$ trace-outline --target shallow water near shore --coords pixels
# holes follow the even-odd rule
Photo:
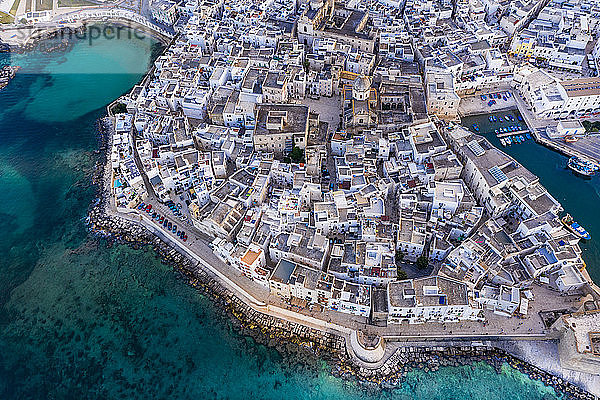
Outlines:
[[[331,366],[324,362],[286,357],[239,334],[210,300],[184,283],[170,267],[161,263],[150,249],[135,250],[123,245],[107,247],[105,241],[89,237],[83,220],[88,206],[94,199],[96,189],[88,183],[96,158],[95,120],[104,114],[103,106],[128,90],[142,78],[138,63],[149,64],[153,41],[130,40],[90,46],[82,39],[67,53],[17,55],[9,61],[24,68],[28,62],[38,72],[20,73],[0,95],[0,214],[5,225],[0,240],[0,359],[0,399],[168,398],[231,399],[550,399],[560,397],[550,388],[507,366],[498,374],[491,366],[480,363],[473,366],[441,368],[438,372],[411,371],[401,387],[390,390],[369,390],[331,375]],[[90,73],[85,69],[89,66],[107,73]],[[73,77],[63,71],[80,71]]]

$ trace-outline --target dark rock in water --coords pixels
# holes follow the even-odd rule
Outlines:
[[[344,338],[304,327],[263,314],[252,309],[212,277],[200,264],[185,257],[172,247],[141,227],[118,217],[105,214],[106,192],[99,188],[99,200],[89,209],[88,224],[91,231],[106,239],[107,246],[124,242],[136,250],[149,245],[164,263],[172,266],[174,272],[189,285],[212,299],[213,303],[221,306],[216,311],[218,317],[224,320],[230,328],[245,336],[249,347],[261,343],[283,355],[290,362],[301,362],[305,365],[314,365],[318,359],[332,360],[334,375],[359,382],[366,388],[388,388],[403,383],[406,373],[414,368],[422,369],[427,373],[439,370],[440,366],[452,366],[471,365],[476,362],[486,362],[500,374],[503,363],[509,362],[521,371],[534,377],[540,376],[559,391],[573,393],[572,398],[582,399],[589,398],[582,390],[559,379],[554,380],[547,374],[513,358],[502,351],[494,348],[447,348],[440,351],[429,348],[405,348],[391,356],[378,371],[357,367],[347,358]],[[134,340],[127,348],[127,357],[142,359],[145,351],[141,344]],[[103,165],[99,162],[97,182],[102,182]],[[110,297],[98,300],[99,307],[110,304]],[[169,372],[174,376],[184,371],[180,368]],[[195,366],[187,360],[185,368],[189,369]],[[104,132],[105,126],[99,123],[99,130]],[[107,159],[103,153],[103,162]],[[469,375],[468,369],[463,374]]]

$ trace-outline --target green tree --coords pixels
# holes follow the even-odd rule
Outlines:
[[[304,60],[303,62],[303,66],[306,73],[308,73],[309,72],[310,64],[308,60]]]
[[[116,114],[127,113],[127,109],[125,104],[118,102],[120,103],[115,104],[112,109],[113,114]]]
[[[291,159],[294,163],[299,163],[304,162],[304,152],[305,151],[298,147],[294,147],[290,153],[290,155],[289,155]]]
[[[396,262],[401,262],[403,261],[405,256],[403,252],[400,250],[396,252],[395,255]]]
[[[423,256],[418,257],[416,261],[416,265],[418,269],[422,270],[427,268],[429,264],[428,259],[425,255],[421,255]]]
[[[397,267],[397,280],[404,280],[408,278],[406,271],[405,271],[399,267]]]

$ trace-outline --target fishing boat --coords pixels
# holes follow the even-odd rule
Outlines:
[[[572,171],[585,177],[591,177],[595,175],[599,168],[599,166],[589,161],[584,160],[574,156],[569,159],[567,164],[568,168],[572,170]]]
[[[508,115],[505,115],[504,117],[506,121],[510,121],[510,119]]]
[[[590,240],[591,236],[583,227],[573,220],[570,214],[566,214],[561,220],[564,225],[573,233],[580,238],[586,240]]]
[[[498,120],[497,116],[494,115],[493,117],[493,121],[496,122],[498,122]]]
[[[479,132],[480,130],[480,129],[477,124],[473,124],[472,126],[475,131],[475,132]]]
[[[490,115],[488,118],[489,121],[492,122],[493,122],[493,117]]]
[[[578,139],[577,137],[573,136],[566,136],[565,138],[565,142],[568,143],[573,143],[577,141]]]

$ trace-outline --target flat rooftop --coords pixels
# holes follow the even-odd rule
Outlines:
[[[255,128],[254,135],[263,135],[289,133],[294,133],[305,132],[308,125],[309,107],[304,105],[274,104],[262,104],[257,107],[256,127]],[[270,112],[285,112],[285,121],[281,129],[267,129],[267,122]]]
[[[566,81],[562,81],[561,84],[565,90],[568,97],[575,97],[595,95],[600,95],[600,77],[593,78],[583,78],[570,80]]]

